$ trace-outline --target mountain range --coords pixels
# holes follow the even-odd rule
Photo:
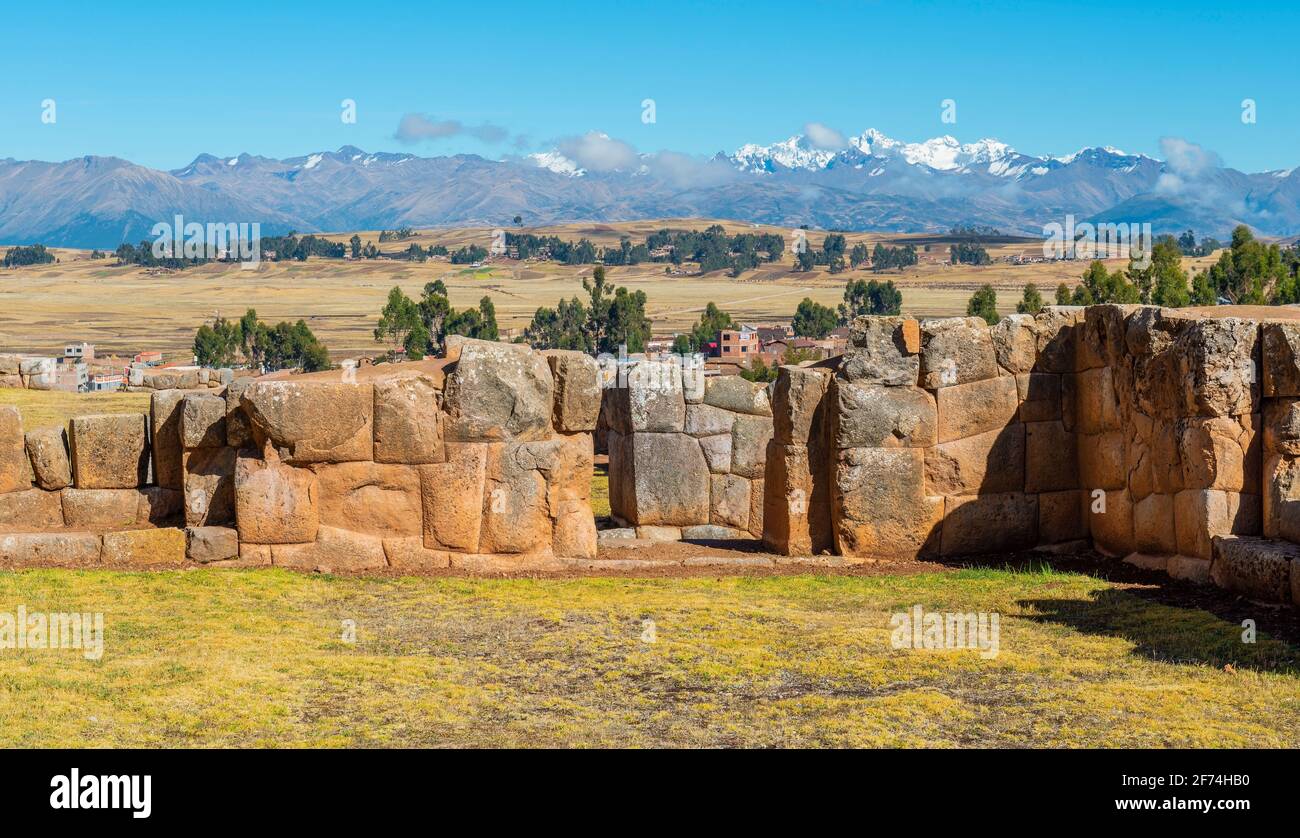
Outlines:
[[[751,144],[706,159],[672,152],[642,153],[598,133],[546,152],[494,160],[471,154],[425,157],[402,153],[368,153],[353,146],[281,160],[246,154],[226,158],[203,153],[182,169],[160,171],[112,157],[89,156],[61,162],[0,160],[0,243],[110,248],[147,239],[154,224],[180,214],[196,222],[261,222],[263,234],[460,225],[506,225],[518,214],[529,224],[679,217],[726,218],[793,227],[908,232],[940,232],[957,225],[985,225],[1010,233],[1041,235],[1043,226],[1074,214],[1077,221],[1151,223],[1157,233],[1186,230],[1223,239],[1238,222],[1266,236],[1291,237],[1300,234],[1300,168],[1247,174],[1221,165],[1215,156],[1180,140],[1166,141],[1165,160],[1096,146],[1061,157],[1032,157],[992,138],[965,145],[948,136],[907,144],[872,129],[827,148],[802,135],[768,145]]]

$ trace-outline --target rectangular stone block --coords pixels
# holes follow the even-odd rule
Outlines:
[[[921,335],[918,322],[914,318],[895,316],[863,316],[856,317],[850,327],[850,345],[845,354],[841,370],[846,379],[865,384],[881,384],[895,386],[914,386],[919,382]]]
[[[1004,428],[949,442],[939,444],[925,451],[925,493],[931,495],[956,496],[1023,491],[1025,482],[1025,426],[1015,422]]]
[[[254,377],[241,377],[232,379],[225,388],[227,445],[233,448],[242,448],[254,444],[250,418],[241,405],[241,398],[244,391],[256,381]]]
[[[921,387],[932,390],[996,378],[999,373],[991,332],[986,323],[978,317],[951,318],[922,320],[920,324],[921,340]],[[1014,389],[1014,378],[1011,382]]]
[[[1038,494],[1038,504],[1039,520],[1038,524],[1039,544],[1055,544],[1088,538],[1089,534],[1089,494],[1078,490],[1068,491],[1046,492]]]
[[[1269,457],[1264,466],[1265,479],[1262,500],[1262,532],[1265,537],[1285,539],[1294,542],[1300,542],[1300,459],[1288,456],[1274,455]]]
[[[678,433],[638,433],[627,436],[610,435],[611,508],[614,514],[627,523],[637,525],[689,526],[709,523],[710,471],[700,447],[694,438]],[[747,444],[756,436],[746,432],[742,440]],[[733,467],[734,471],[736,440],[733,436]]]
[[[56,491],[72,485],[71,463],[68,452],[65,430],[61,427],[49,427],[31,431],[26,434],[25,441],[27,455],[30,460],[36,485],[45,490]]]
[[[733,474],[749,478],[759,478],[763,476],[764,468],[764,460],[768,443],[773,439],[773,424],[771,418],[759,416],[740,415],[733,426],[731,449],[732,455],[730,471]]]
[[[1037,532],[1038,516],[1037,497],[1018,492],[944,498],[941,550],[944,556],[966,555],[1023,550],[1033,546],[1038,542]]]
[[[61,495],[65,526],[77,529],[115,529],[150,525],[155,526],[175,523],[182,510],[181,492],[163,487],[146,487],[138,489],[85,489],[69,488],[62,490]]]
[[[826,467],[807,445],[783,445],[773,442],[769,447],[765,467],[763,507],[763,542],[767,549],[783,555],[813,555],[831,547],[832,541],[828,476]]]
[[[9,529],[18,530],[40,530],[62,528],[64,524],[60,491],[47,491],[37,488],[0,494],[0,531]]]
[[[1060,420],[1025,423],[1025,469],[1024,490],[1031,493],[1048,492],[1076,489],[1080,487],[1076,435],[1066,430]]]
[[[382,539],[377,536],[359,533],[344,529],[321,525],[317,532],[316,539],[311,543],[271,544],[272,565],[276,566],[327,573],[363,571],[387,567],[387,562]]]
[[[397,570],[424,571],[450,567],[450,552],[425,548],[422,537],[411,537],[386,538],[381,541],[388,566]]]
[[[241,543],[269,544],[301,543],[314,541],[319,524],[319,492],[316,475],[308,469],[294,467],[274,459],[274,452],[269,452],[266,459],[242,450],[237,457],[235,473],[236,522]]]
[[[1213,537],[1213,556],[1210,573],[1214,583],[1220,587],[1254,600],[1273,603],[1290,603],[1292,599],[1292,576],[1300,562],[1300,547],[1289,542],[1230,535]]]
[[[823,402],[832,377],[830,371],[823,368],[791,366],[780,367],[773,389],[772,400],[772,410],[774,422],[774,439],[783,444],[807,444],[813,433],[821,433],[824,425],[823,414]]]
[[[1078,432],[1088,434],[1099,434],[1120,429],[1119,402],[1114,388],[1113,375],[1110,366],[1079,372],[1074,378],[1075,416]]]
[[[462,552],[477,552],[482,525],[487,445],[480,443],[446,443],[447,459],[445,463],[423,465],[419,467],[423,515],[424,544],[426,548]]]
[[[186,548],[186,536],[183,530],[175,528],[156,528],[136,530],[104,532],[103,537],[103,547],[100,561],[106,565],[161,565],[181,563],[185,560]]]
[[[380,380],[374,383],[374,458],[375,462],[417,465],[445,462],[445,453],[443,445],[442,413],[440,409],[441,394],[433,380],[427,376]]]
[[[1112,431],[1104,434],[1094,435],[1078,435],[1076,439],[1078,458],[1079,487],[1090,491],[1096,489],[1112,490],[1124,488],[1126,484],[1125,453],[1124,435],[1122,431]]]
[[[1262,437],[1256,431],[1259,424],[1259,414],[1245,414],[1241,416],[1199,417],[1186,420],[1180,429],[1180,456],[1183,487],[1190,489],[1215,489],[1252,494],[1259,494],[1260,488]]]
[[[680,432],[685,429],[686,405],[682,388],[680,366],[676,363],[641,360],[628,367],[623,375],[623,380],[604,390],[604,398],[610,429],[624,435],[641,432]]]
[[[739,376],[726,375],[706,378],[704,404],[711,405],[735,413],[753,416],[772,417],[772,411],[767,385],[757,382],[751,382]]]
[[[1212,538],[1222,535],[1259,535],[1262,531],[1260,497],[1211,489],[1207,490],[1183,490],[1175,498],[1175,520],[1177,532],[1177,553],[1202,558],[1212,558]]]
[[[925,447],[934,445],[937,440],[938,415],[934,396],[918,387],[863,384],[836,378],[830,383],[829,404],[829,430],[834,448],[874,447]]]
[[[256,382],[248,387],[241,396],[241,405],[250,417],[255,442],[269,441],[279,452],[284,462],[292,464],[359,461],[371,460],[373,453],[373,387],[368,384],[358,384],[274,380]]]
[[[149,452],[146,417],[142,414],[108,414],[76,417],[71,420],[71,455],[75,487],[82,489],[123,489],[146,485],[149,481]]]
[[[16,408],[4,405],[0,410],[0,493],[11,492],[29,489],[33,481],[32,466],[26,453],[25,436],[23,432],[20,414]]]
[[[601,406],[602,392],[599,367],[595,359],[583,352],[563,350],[548,350],[543,353],[552,373],[555,390],[552,421],[556,430],[566,432],[586,432],[594,430]]]
[[[150,426],[154,481],[158,485],[177,490],[183,489],[183,448],[180,431],[183,411],[183,401],[186,391],[177,389],[154,390],[150,398]]]
[[[203,447],[186,451],[183,462],[184,472],[184,500],[186,525],[190,527],[207,527],[234,522],[236,513],[235,494],[235,477],[238,455],[238,450],[227,447]]]
[[[1133,505],[1126,488],[1102,492],[1099,488],[1088,490],[1089,529],[1096,549],[1106,555],[1118,557],[1134,552]]]
[[[366,462],[316,464],[311,467],[317,478],[320,520],[323,524],[383,537],[417,536],[423,532],[420,477],[417,467]]]
[[[1062,419],[1061,394],[1061,376],[1056,374],[1038,373],[1024,373],[1016,376],[1017,394],[1020,401],[1019,412],[1020,421],[1025,422],[1049,421]]]
[[[46,532],[42,533],[20,533],[0,534],[0,564],[18,567],[45,566],[85,566],[99,564],[103,540],[99,534],[83,532]]]
[[[1133,503],[1133,533],[1135,550],[1142,553],[1158,555],[1168,555],[1177,552],[1179,546],[1177,541],[1175,519],[1175,496],[1166,494],[1151,494]]]
[[[227,436],[225,425],[226,402],[224,398],[210,393],[196,392],[186,394],[182,400],[180,432],[182,447],[186,449],[211,448],[225,447]]]
[[[749,480],[735,475],[712,475],[711,482],[710,523],[746,531],[749,525],[751,485]]]
[[[191,561],[206,564],[211,562],[233,560],[239,558],[239,543],[237,530],[229,527],[209,526],[187,527],[186,534],[186,558]]]
[[[920,554],[936,551],[943,512],[943,499],[924,495],[924,456],[921,449],[889,449],[855,448],[835,451],[834,472],[831,483],[831,512],[836,551],[839,555],[887,558],[913,558]]]
[[[1014,422],[1019,408],[1016,380],[1013,376],[1002,376],[942,388],[936,395],[937,409],[937,441],[941,443],[1001,429]]]
[[[447,370],[444,403],[447,412],[444,439],[464,442],[525,441],[547,438],[551,434],[554,392],[553,377],[544,356],[522,345],[467,339],[460,342],[459,357]],[[679,374],[676,393],[681,392]]]
[[[1261,325],[1260,336],[1262,347],[1262,384],[1264,397],[1300,397],[1300,322],[1285,321],[1281,322],[1266,322]]]

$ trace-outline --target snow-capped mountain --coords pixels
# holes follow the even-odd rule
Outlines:
[[[1236,223],[1247,223],[1266,236],[1300,235],[1300,168],[1250,174],[1211,165],[1187,172],[1173,164],[1103,146],[1059,156],[1029,156],[994,138],[964,144],[950,135],[909,143],[871,129],[845,140],[842,149],[825,149],[799,135],[770,145],[748,144],[706,160],[672,152],[644,153],[595,132],[555,150],[495,160],[469,154],[435,157],[367,151],[351,146],[279,160],[251,154],[197,156],[187,167],[161,172],[115,158],[87,157],[56,163],[0,159],[0,243],[110,248],[148,238],[153,224],[179,213],[196,222],[261,222],[263,234],[454,225],[495,225],[520,214],[531,224],[570,221],[614,221],[672,217],[729,218],[794,227],[924,232],[972,224],[994,226],[1008,233],[1039,235],[1045,224],[1065,219],[1151,222],[1158,233],[1192,230],[1224,239]]]

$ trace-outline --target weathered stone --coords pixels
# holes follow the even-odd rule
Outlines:
[[[921,386],[931,390],[995,378],[999,373],[991,332],[985,322],[977,317],[925,320],[921,322]],[[1009,380],[1014,391],[1014,379]]]
[[[236,520],[241,543],[272,544],[314,542],[319,524],[319,492],[316,475],[308,469],[294,467],[276,460],[274,452],[267,450],[262,458],[241,451],[236,462],[235,480]]]
[[[1010,375],[954,386],[945,386],[936,394],[937,410],[937,441],[941,443],[1000,429],[1014,422],[1019,407],[1015,378]]]
[[[48,532],[0,534],[0,563],[10,566],[24,567],[39,566],[84,566],[99,564],[102,547],[102,538],[99,534],[80,532]]]
[[[737,414],[727,410],[706,404],[690,404],[685,406],[685,422],[684,427],[685,433],[695,437],[703,437],[724,434],[730,435],[736,420]]]
[[[382,539],[377,536],[359,533],[348,530],[321,525],[313,542],[303,544],[276,543],[271,546],[272,565],[328,573],[343,571],[360,571],[387,567],[387,562]]]
[[[686,406],[682,389],[680,365],[671,362],[641,360],[626,368],[624,385],[605,389],[606,406],[611,429],[625,435],[642,432],[679,432],[685,430]]]
[[[473,554],[451,553],[450,558],[452,568],[479,574],[494,573],[530,573],[540,571],[556,571],[569,569],[572,565],[572,561],[558,558],[549,550],[541,550],[534,552],[519,554]]]
[[[429,549],[468,552],[477,552],[481,532],[487,450],[486,444],[447,443],[446,447],[447,459],[445,463],[423,465],[419,467],[423,514],[424,546]]]
[[[942,528],[942,555],[949,556],[1020,550],[1032,547],[1037,541],[1038,508],[1036,496],[1017,492],[945,498]]]
[[[1218,586],[1251,599],[1265,602],[1288,603],[1292,601],[1291,580],[1300,565],[1300,546],[1288,542],[1230,535],[1214,537],[1211,577]]]
[[[1175,523],[1177,534],[1177,553],[1206,559],[1212,557],[1212,538],[1222,535],[1259,535],[1262,529],[1260,497],[1210,489],[1200,490],[1188,489],[1175,495]]]
[[[682,536],[682,529],[674,526],[654,525],[640,525],[635,528],[637,539],[649,541],[658,541],[663,542],[680,540]]]
[[[0,409],[0,493],[11,492],[29,489],[33,482],[32,465],[27,456],[20,414],[16,408],[3,405]]]
[[[415,465],[443,462],[445,458],[442,434],[441,394],[431,377],[421,376],[378,380],[374,385],[374,458],[376,462]]]
[[[448,568],[450,564],[450,552],[425,548],[422,537],[383,538],[382,546],[388,566],[398,570],[423,571]]]
[[[1300,397],[1300,322],[1292,321],[1277,322],[1266,322],[1262,324],[1260,338],[1262,346],[1262,384],[1264,397]]]
[[[1151,492],[1174,494],[1183,489],[1183,469],[1181,464],[1179,422],[1155,421],[1137,412],[1132,412],[1125,430],[1111,432],[1102,436],[1108,440],[1115,435],[1124,436],[1124,469],[1128,476],[1128,486],[1132,497],[1137,501]]]
[[[831,383],[829,424],[833,447],[839,448],[870,447],[886,448],[931,446],[936,442],[937,412],[934,396],[921,388],[907,386],[890,386],[856,383],[837,378]]]
[[[256,380],[252,377],[241,377],[231,379],[225,390],[227,443],[230,447],[243,448],[253,444],[252,425],[248,414],[243,408],[241,400],[243,394]]]
[[[155,528],[104,533],[101,562],[106,565],[153,565],[172,564],[184,562],[186,554],[186,536],[183,530],[176,528]]]
[[[767,417],[742,415],[738,416],[732,431],[732,450],[731,473],[742,477],[759,478],[763,476],[765,456],[768,443],[773,439],[773,421]]]
[[[732,437],[730,433],[703,437],[698,440],[711,473],[716,474],[730,473],[732,456]]]
[[[1177,555],[1168,556],[1166,571],[1171,578],[1203,585],[1211,584],[1211,560]]]
[[[1059,491],[1079,488],[1079,478],[1076,436],[1065,430],[1063,423],[1059,421],[1025,423],[1025,460],[1024,491],[1034,493]]]
[[[1080,372],[1075,378],[1075,417],[1078,432],[1089,434],[1103,433],[1118,429],[1120,425],[1119,403],[1114,388],[1112,370],[1109,366]]]
[[[209,526],[198,526],[186,528],[186,558],[192,561],[205,564],[210,562],[231,560],[239,558],[239,543],[237,530],[229,527]]]
[[[1263,535],[1270,538],[1281,538],[1294,542],[1300,542],[1300,460],[1286,456],[1272,455],[1264,465],[1263,518],[1262,529]]]
[[[749,526],[750,500],[750,483],[747,479],[733,475],[713,475],[711,481],[710,523],[730,527],[741,530],[747,530]]]
[[[1150,494],[1133,503],[1133,530],[1134,546],[1137,551],[1149,554],[1167,555],[1176,552],[1178,548],[1175,520],[1175,496],[1167,494]]]
[[[1257,371],[1259,325],[1257,321],[1233,318],[1195,320],[1179,339],[1180,360],[1186,369],[1186,375],[1180,382],[1188,415],[1223,416],[1258,412],[1259,389]]]
[[[1124,556],[1134,551],[1133,520],[1133,505],[1126,488],[1103,492],[1100,488],[1088,490],[1089,528],[1095,547],[1102,553],[1112,556]]]
[[[181,437],[181,428],[185,391],[177,389],[154,390],[150,398],[150,425],[154,480],[157,485],[179,490],[183,488],[183,447]]]
[[[203,527],[230,523],[235,520],[235,476],[238,450],[227,447],[213,448],[198,448],[186,451],[184,459],[184,504],[186,525],[190,527]]]
[[[765,482],[763,478],[750,480],[749,519],[748,533],[755,538],[761,538],[764,530],[764,523],[763,518],[764,512]]]
[[[681,540],[686,541],[711,541],[734,540],[746,538],[750,533],[729,527],[713,524],[681,527]]]
[[[783,444],[806,444],[813,433],[820,433],[822,429],[822,410],[823,400],[831,380],[830,370],[786,365],[780,368],[773,388],[772,405],[775,439]]]
[[[699,404],[703,402],[705,391],[705,370],[704,357],[700,352],[682,357],[681,370],[684,400],[688,404]]]
[[[67,488],[61,491],[64,521],[69,528],[107,529],[170,524],[178,517],[182,509],[181,492],[163,487],[147,487],[139,489],[87,489]]]
[[[481,536],[478,552],[500,554],[526,553],[544,548],[550,543],[552,527],[549,515],[547,480],[539,468],[555,458],[556,452],[553,443],[495,443],[488,446],[485,470],[486,479]]]
[[[921,449],[886,449],[856,448],[836,451],[832,482],[832,524],[837,551],[840,555],[904,558],[935,550],[943,511],[943,499],[923,495],[924,458]]]
[[[597,554],[597,533],[594,519],[589,503],[578,500],[562,500],[553,508],[554,526],[552,536],[552,550],[555,556],[566,558],[593,559]]]
[[[187,449],[226,447],[227,435],[225,425],[226,404],[224,398],[208,393],[187,393],[182,402],[180,435],[182,446]]]
[[[549,350],[544,353],[553,377],[555,390],[553,414],[553,422],[556,430],[568,432],[580,432],[594,430],[600,409],[602,396],[598,365],[595,359],[581,351]]]
[[[149,447],[147,443],[146,417],[141,414],[115,414],[76,417],[71,420],[71,456],[75,487],[86,489],[109,488],[131,488],[146,484],[149,476]]]
[[[1036,422],[1062,419],[1061,384],[1061,376],[1056,374],[1038,373],[1027,373],[1016,375],[1017,394],[1019,401],[1019,419],[1023,422]]]
[[[1080,435],[1076,438],[1079,486],[1090,491],[1096,489],[1113,490],[1123,488],[1126,482],[1124,434],[1121,430],[1097,435]]]
[[[1149,571],[1166,571],[1169,556],[1162,554],[1151,554],[1139,552],[1135,552],[1123,557],[1122,562]]]
[[[60,491],[46,491],[36,487],[25,490],[0,494],[0,530],[11,529],[36,530],[62,528],[64,524]]]
[[[765,468],[763,511],[763,541],[768,550],[785,555],[812,555],[832,546],[828,474],[824,463],[810,461],[810,448],[805,445],[784,445],[774,442],[769,446]]]
[[[1300,456],[1300,399],[1291,398],[1266,399],[1262,415],[1263,431],[1263,450],[1268,454],[1282,454],[1293,457]]]
[[[1039,542],[1043,544],[1055,544],[1087,538],[1089,534],[1088,527],[1088,494],[1077,490],[1068,491],[1046,492],[1038,494],[1039,520],[1038,524]]]
[[[414,536],[422,533],[422,506],[419,475],[415,466],[358,462],[332,464],[316,464],[311,467],[317,478],[319,517],[324,524],[384,537]]]
[[[714,406],[735,413],[766,417],[772,417],[772,410],[767,385],[757,382],[751,382],[739,376],[729,375],[708,378],[705,382],[704,404]]]
[[[27,432],[25,440],[26,450],[32,465],[36,485],[45,490],[56,491],[72,485],[71,465],[67,447],[66,434],[62,427],[48,427]]]
[[[1077,349],[1085,315],[1085,308],[1077,306],[1046,306],[1035,315],[1033,327],[1036,334],[1037,352],[1035,371],[1049,373],[1070,373],[1080,368],[1077,363]]]
[[[184,517],[184,496],[182,491],[163,487],[150,486],[138,489],[137,524],[141,526],[160,526],[173,527],[180,524]]]
[[[1005,428],[937,445],[925,451],[925,490],[928,495],[958,496],[1023,491],[1025,478],[1025,425],[1015,423]]]
[[[2,353],[0,356],[0,375],[19,375],[21,372],[21,360],[20,356],[10,353]]]
[[[1180,430],[1180,462],[1184,487],[1191,489],[1208,488],[1257,494],[1260,488],[1261,437],[1256,432],[1259,418],[1257,414],[1248,414],[1238,417],[1200,417],[1187,420]]]
[[[278,449],[284,462],[295,464],[371,460],[373,452],[373,387],[359,384],[273,380],[253,383],[242,394],[241,403],[251,420],[254,439],[260,447],[267,440]]]
[[[1015,375],[1029,373],[1035,366],[1037,351],[1037,333],[1034,315],[1028,314],[1010,314],[1002,317],[990,330],[996,359],[999,366],[1008,373]]]
[[[647,525],[662,524],[680,526],[707,523],[709,518],[709,470],[699,445],[694,439],[680,434],[654,433],[639,433],[629,436],[610,434],[611,507],[614,514],[632,524]]]
[[[850,344],[841,368],[841,374],[848,380],[865,384],[906,385],[913,386],[917,384],[920,370],[920,334],[917,321],[911,318],[892,316],[864,316],[856,317],[850,328]]]

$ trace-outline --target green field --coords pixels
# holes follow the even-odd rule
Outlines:
[[[174,747],[179,746],[1131,746],[1300,746],[1300,683],[1295,646],[1264,637],[1243,646],[1238,622],[1194,608],[1164,604],[1148,589],[1121,586],[1084,575],[978,570],[891,576],[721,576],[663,579],[336,578],[273,570],[140,573],[44,570],[0,573],[0,610],[104,612],[105,653],[94,661],[75,650],[0,650],[0,746]],[[891,648],[889,616],[919,603],[930,610],[999,612],[1001,652],[991,660],[974,651],[912,651]],[[346,620],[355,621],[355,642],[341,639]]]

